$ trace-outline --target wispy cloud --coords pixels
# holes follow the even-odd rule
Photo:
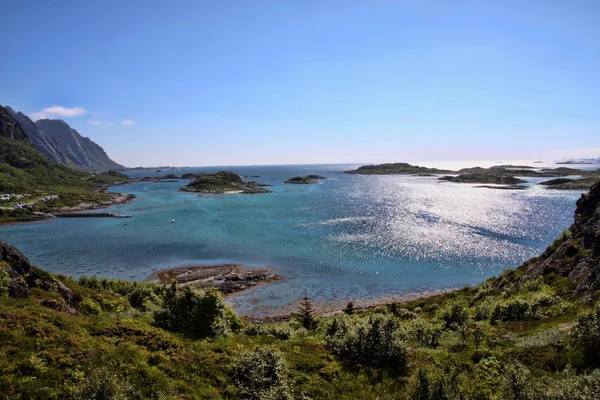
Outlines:
[[[124,120],[123,122],[122,120],[122,125],[125,126],[133,126],[135,123],[135,121],[131,120]]]
[[[88,122],[88,123],[92,125],[96,125],[113,126],[114,124],[114,122],[110,121],[104,121],[92,120]]]
[[[69,108],[60,106],[53,106],[51,107],[45,108],[38,112],[32,114],[33,119],[58,118],[66,118],[79,116],[89,113],[84,108],[78,107]]]

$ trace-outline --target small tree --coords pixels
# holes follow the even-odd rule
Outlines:
[[[286,367],[280,352],[269,347],[257,347],[252,351],[241,356],[232,369],[233,378],[239,390],[239,398],[251,400],[274,399],[280,400],[291,399],[291,393],[286,380]]]
[[[474,326],[472,336],[473,334],[473,339],[475,346],[475,352],[476,356],[478,355],[479,351],[479,347],[485,338],[486,334],[484,329],[482,325],[477,323]]]
[[[315,316],[315,312],[313,308],[312,301],[305,290],[302,298],[301,298],[299,307],[297,312],[294,317],[305,329],[309,330],[313,330],[317,327],[317,322]]]
[[[343,311],[345,313],[348,315],[352,315],[354,312],[354,303],[351,301],[349,301]]]

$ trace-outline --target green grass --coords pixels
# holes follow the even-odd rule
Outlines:
[[[128,180],[128,177],[118,172],[112,171],[100,174],[93,174],[68,167],[57,163],[40,153],[32,144],[0,137],[0,193],[8,193],[29,194],[33,196],[24,200],[28,201],[55,193],[60,197],[52,202],[38,203],[32,211],[48,212],[63,207],[72,207],[84,202],[89,203],[106,202],[114,195],[97,190],[107,186]],[[0,213],[0,222],[28,221],[36,218],[28,211],[18,211],[3,209]],[[0,207],[9,208],[13,203],[0,203]]]
[[[77,281],[59,276],[82,299],[75,317],[40,305],[42,299],[61,300],[56,292],[34,288],[29,299],[0,298],[0,398],[68,399],[102,384],[131,398],[193,399],[198,398],[236,398],[238,392],[231,373],[233,365],[245,354],[260,346],[268,346],[279,351],[285,366],[286,384],[295,398],[333,399],[409,399],[426,384],[445,391],[450,398],[502,398],[511,367],[527,369],[525,384],[541,393],[549,382],[564,381],[564,385],[550,386],[555,391],[574,385],[588,385],[589,373],[579,350],[570,342],[570,330],[579,315],[590,311],[595,307],[577,298],[561,295],[563,282],[555,276],[536,279],[518,287],[496,288],[494,279],[480,285],[391,307],[381,307],[343,317],[354,329],[350,337],[338,336],[337,343],[352,345],[350,353],[329,348],[328,330],[334,318],[319,318],[317,330],[308,331],[295,321],[245,326],[241,331],[222,337],[195,339],[159,328],[153,324],[153,313],[162,309],[160,297],[166,293],[162,286],[94,278]],[[406,368],[392,368],[393,357],[381,364],[361,354],[373,334],[380,335],[383,331],[402,342],[408,358]],[[506,322],[474,319],[478,307],[492,307],[512,301],[524,301],[535,306],[535,311]],[[420,339],[424,329],[437,329],[439,339],[433,346]],[[130,294],[140,290],[148,296],[143,308]],[[561,372],[571,365],[578,369],[566,378]],[[375,330],[367,327],[378,321],[389,321]],[[53,275],[37,271],[46,280]],[[480,340],[474,341],[476,330]],[[505,273],[503,278],[517,273]]]

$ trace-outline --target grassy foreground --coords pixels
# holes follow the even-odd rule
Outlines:
[[[307,399],[598,399],[600,390],[600,318],[595,299],[585,302],[573,293],[570,279],[548,275],[514,286],[523,269],[507,272],[498,280],[490,280],[478,286],[428,298],[356,313],[349,304],[345,313],[329,318],[314,318],[309,308],[295,321],[245,326],[221,301],[217,292],[177,291],[172,287],[93,278],[72,279],[47,273],[34,267],[29,274],[34,274],[39,285],[33,284],[28,298],[12,298],[6,295],[9,279],[5,271],[0,278],[0,399],[195,399],[200,398]],[[71,290],[70,303],[64,301],[64,289],[43,282],[61,282]]]

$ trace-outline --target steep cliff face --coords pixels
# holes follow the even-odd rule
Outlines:
[[[45,155],[58,162],[65,164],[69,164],[69,159],[63,154],[57,151],[56,146],[48,136],[40,129],[37,126],[31,119],[21,112],[15,112],[11,107],[6,107],[7,110],[23,129],[36,148]]]
[[[24,141],[29,141],[28,137],[26,133],[22,128],[15,120],[7,109],[0,105],[0,137],[17,140]]]
[[[583,194],[576,204],[576,208],[573,225],[565,232],[540,256],[532,259],[520,266],[518,272],[524,272],[520,279],[522,283],[523,281],[543,275],[554,274],[569,278],[576,287],[576,292],[580,294],[591,294],[600,288],[600,181],[595,183],[587,194]],[[498,283],[503,284],[503,280],[501,277]]]
[[[44,119],[36,121],[35,126],[46,134],[52,143],[55,150],[59,155],[55,160],[65,164],[73,165],[86,170],[98,172],[113,169],[121,169],[123,166],[111,160],[103,149],[89,138],[81,136],[76,130],[71,128],[67,123],[61,120],[56,120]]]
[[[55,161],[75,168],[95,172],[102,172],[113,169],[120,169],[124,167],[110,159],[103,148],[88,138],[81,135],[64,121],[45,119],[34,122],[23,113],[15,111],[8,106],[0,110],[0,121],[2,128],[0,135],[12,139],[31,141],[40,152]]]

